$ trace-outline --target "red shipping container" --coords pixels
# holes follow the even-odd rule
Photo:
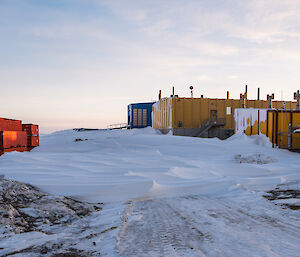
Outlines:
[[[27,132],[28,135],[39,135],[39,126],[34,124],[23,124],[22,126],[22,130]]]
[[[34,147],[39,146],[39,136],[29,135],[27,137],[27,146],[30,147]]]
[[[22,147],[27,146],[27,133],[22,131],[2,131],[0,134],[1,139],[0,140],[1,145],[0,146],[1,149],[5,149],[18,147]]]
[[[22,131],[22,121],[18,120],[14,120],[10,119],[0,118],[0,131]]]

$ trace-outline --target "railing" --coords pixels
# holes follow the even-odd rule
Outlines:
[[[113,129],[124,129],[129,127],[127,123],[120,123],[118,124],[112,124],[107,126],[107,128],[112,130]]]

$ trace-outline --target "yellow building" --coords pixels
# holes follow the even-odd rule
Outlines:
[[[152,110],[153,120],[152,124],[153,128],[157,129],[164,133],[172,131],[173,135],[180,135],[202,137],[218,137],[222,139],[228,138],[230,136],[234,133],[235,125],[234,112],[236,108],[242,108],[243,106],[246,108],[269,108],[269,101],[263,100],[247,100],[231,99],[192,98],[182,98],[175,96],[176,97],[162,98],[153,105]],[[296,109],[296,102],[272,101],[272,107],[278,109]]]

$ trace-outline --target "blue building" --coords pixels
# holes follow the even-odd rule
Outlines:
[[[149,103],[139,103],[129,104],[128,107],[128,124],[130,128],[143,128],[148,126],[152,126],[152,106],[155,102],[151,102]]]

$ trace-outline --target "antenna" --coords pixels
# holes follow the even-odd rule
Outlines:
[[[242,108],[246,108],[246,93],[244,94],[240,94],[240,100],[242,100]]]
[[[296,109],[299,110],[300,108],[300,92],[298,89],[297,92],[294,92],[294,100],[297,100]]]
[[[272,109],[272,100],[274,100],[274,93],[273,93],[269,95],[268,93],[267,98],[267,99],[269,102],[269,108]]]
[[[193,98],[193,86],[190,86],[189,88],[191,91],[191,98]]]

